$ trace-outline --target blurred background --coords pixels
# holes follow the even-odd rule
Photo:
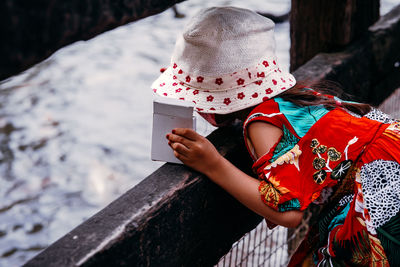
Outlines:
[[[19,266],[138,183],[163,163],[150,161],[150,149],[152,113],[152,98],[151,83],[159,74],[159,68],[168,66],[176,37],[190,17],[201,8],[218,5],[230,5],[249,8],[259,12],[282,16],[290,11],[290,0],[248,1],[233,0],[229,1],[190,0],[177,5],[177,9],[184,17],[177,18],[172,9],[102,34],[88,41],[77,42],[59,50],[46,60],[20,74],[0,82],[0,266]],[[289,70],[289,21],[276,24],[277,55],[282,68]],[[201,135],[206,135],[215,129],[199,117],[197,126]],[[399,0],[382,0],[380,13],[385,15]]]

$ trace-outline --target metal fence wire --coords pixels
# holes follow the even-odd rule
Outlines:
[[[302,222],[296,229],[288,229],[284,227],[278,226],[271,230],[267,226],[265,219],[254,229],[246,234],[239,240],[233,244],[229,252],[220,259],[216,267],[227,267],[240,266],[244,267],[267,266],[286,266],[291,256],[307,232],[309,220],[311,216],[311,213],[306,213]]]

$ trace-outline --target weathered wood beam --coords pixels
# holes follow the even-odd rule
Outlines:
[[[60,48],[79,40],[87,40],[103,32],[139,19],[161,12],[177,3],[185,0],[70,0],[66,1],[48,0],[37,1],[21,0],[2,0],[0,4],[0,36],[2,36],[0,43],[0,80],[15,74],[43,60]]]
[[[292,0],[290,19],[290,34],[291,38],[290,59],[290,67],[291,71],[295,70],[320,52],[332,52],[341,50],[347,45],[353,41],[359,39],[362,35],[366,33],[368,27],[377,21],[379,17],[379,0]]]

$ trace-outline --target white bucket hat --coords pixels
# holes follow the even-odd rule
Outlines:
[[[275,54],[274,23],[269,19],[250,10],[233,7],[213,7],[202,10],[194,16],[184,29],[184,33],[177,38],[170,65],[152,85],[153,92],[161,96],[193,102],[197,111],[205,113],[226,114],[256,105],[294,86],[296,82],[294,77],[289,73],[280,70]]]

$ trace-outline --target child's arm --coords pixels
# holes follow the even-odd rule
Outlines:
[[[258,190],[259,182],[258,180],[244,173],[219,154],[213,145],[205,138],[198,134],[194,130],[179,128],[174,130],[172,134],[168,134],[167,138],[171,147],[174,151],[175,156],[179,159],[186,165],[204,174],[221,187],[250,209],[274,223],[288,227],[295,227],[301,222],[303,214],[301,211],[296,211],[278,212],[266,205],[261,201],[260,194]]]

